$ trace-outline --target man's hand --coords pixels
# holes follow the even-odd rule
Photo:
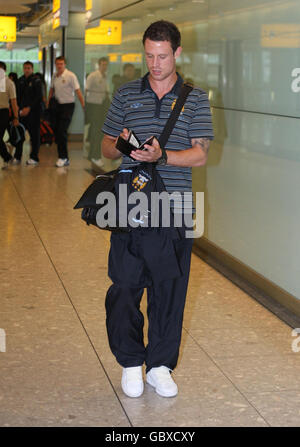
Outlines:
[[[131,152],[130,156],[136,160],[138,161],[145,162],[156,162],[162,155],[162,151],[159,144],[158,140],[154,137],[152,145],[145,144],[145,146],[144,146],[146,150],[135,150]]]
[[[26,117],[30,112],[31,108],[30,110],[30,107],[24,107],[20,112],[20,116]]]
[[[18,118],[14,118],[12,121],[14,127],[15,125],[15,127],[19,125],[19,121]]]

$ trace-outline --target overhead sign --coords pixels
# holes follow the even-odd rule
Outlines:
[[[92,0],[85,0],[85,7],[86,11],[92,10],[93,7]]]
[[[69,11],[68,4],[68,0],[54,0],[53,2],[53,6],[52,10],[53,14],[53,29],[55,29],[59,27],[64,27],[68,25],[68,15]]]
[[[120,45],[122,41],[122,21],[106,20],[100,20],[100,24],[98,27],[87,29],[85,32],[85,43],[88,45]]]
[[[284,24],[263,24],[261,30],[261,47],[286,48],[300,48],[300,25],[295,23],[293,24],[286,23]]]
[[[141,63],[142,61],[142,54],[140,53],[126,53],[121,56],[121,59],[123,63]]]
[[[16,17],[8,16],[0,16],[0,41],[3,42],[15,42],[16,40]]]

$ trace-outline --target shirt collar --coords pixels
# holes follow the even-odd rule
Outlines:
[[[176,71],[177,76],[177,80],[173,86],[170,92],[167,92],[177,96],[179,95],[180,89],[183,83],[183,79]],[[149,91],[153,92],[153,89],[152,89],[148,78],[149,72],[142,78],[141,87],[141,93],[148,90]]]
[[[63,78],[64,78],[68,71],[66,67],[65,69],[61,75],[59,77],[57,73],[56,74],[56,78],[60,78],[58,77]]]

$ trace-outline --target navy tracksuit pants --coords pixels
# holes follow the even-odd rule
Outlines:
[[[146,373],[153,367],[165,366],[173,370],[177,363],[181,338],[183,316],[189,275],[191,254],[193,239],[186,239],[178,236],[178,230],[146,228],[136,230],[129,233],[111,233],[111,247],[109,255],[109,276],[113,282],[107,293],[105,305],[107,317],[106,321],[108,337],[111,350],[120,365],[124,367],[140,366],[146,362]],[[145,287],[147,290],[148,340],[148,346],[144,346],[143,333],[144,317],[139,307]]]

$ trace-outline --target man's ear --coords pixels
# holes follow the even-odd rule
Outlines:
[[[176,50],[174,54],[175,58],[175,59],[179,57],[182,51],[182,47],[180,45]]]

